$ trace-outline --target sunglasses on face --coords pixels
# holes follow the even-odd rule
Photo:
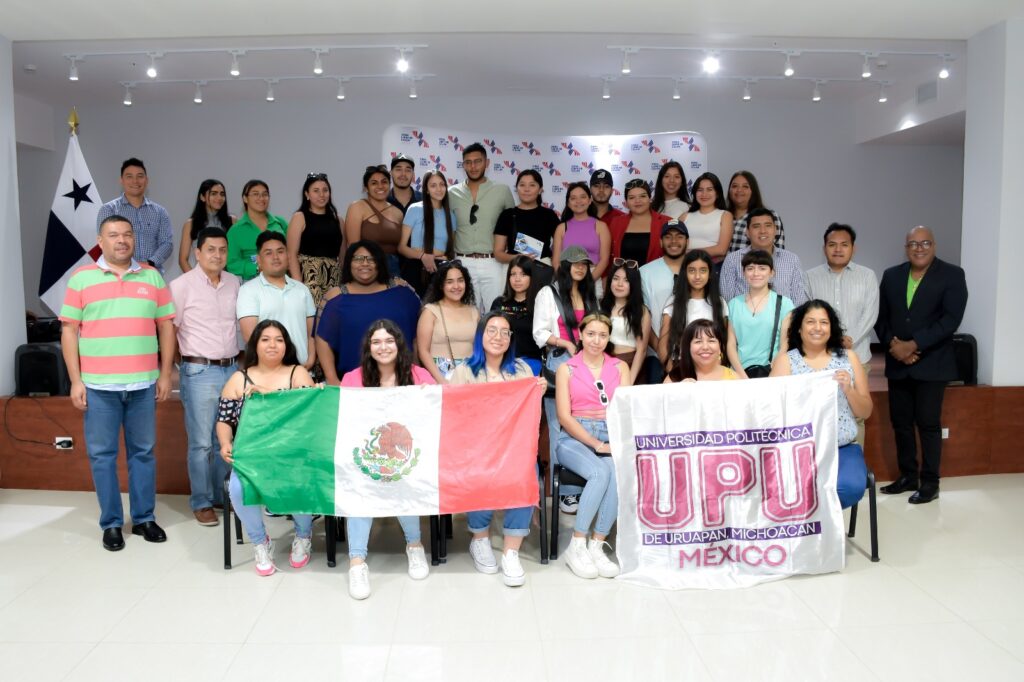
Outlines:
[[[474,204],[471,208],[470,213],[470,221],[469,219],[470,224],[476,224],[478,219],[476,214],[479,209],[479,205]]]
[[[624,266],[628,269],[635,269],[639,267],[638,261],[633,259],[625,259],[618,257],[613,260],[613,266],[616,267]]]
[[[610,402],[609,396],[607,394],[603,380],[598,379],[594,381],[594,387],[598,390],[599,396],[599,400],[602,406],[608,406]]]

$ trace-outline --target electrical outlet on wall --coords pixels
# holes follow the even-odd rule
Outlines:
[[[942,439],[948,439],[949,437],[949,428],[942,428],[941,433]]]
[[[62,450],[73,450],[73,438],[69,436],[58,436],[54,438],[54,445],[55,449]]]

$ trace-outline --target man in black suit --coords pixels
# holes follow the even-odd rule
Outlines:
[[[900,478],[880,490],[887,494],[896,494],[911,490],[917,491],[908,499],[911,504],[927,503],[938,497],[941,448],[941,409],[946,383],[956,378],[956,368],[952,339],[964,315],[968,294],[963,269],[936,258],[935,237],[929,228],[919,226],[910,231],[905,242],[907,262],[886,270],[881,281],[879,313],[875,331],[882,345],[888,348],[885,371],[888,380],[890,417],[895,432]],[[922,463],[918,468],[915,425],[921,441]]]

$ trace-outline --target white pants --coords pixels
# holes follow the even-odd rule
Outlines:
[[[482,314],[487,312],[495,298],[501,295],[504,289],[504,265],[493,258],[459,258],[469,273],[475,293],[477,307]]]

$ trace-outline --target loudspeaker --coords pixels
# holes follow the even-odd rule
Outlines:
[[[977,352],[977,343],[975,337],[970,334],[953,334],[953,347],[957,369],[957,379],[953,384],[977,385],[977,369],[978,365]]]
[[[70,382],[59,343],[30,343],[19,346],[15,355],[16,379],[16,396],[67,396],[70,392]]]

